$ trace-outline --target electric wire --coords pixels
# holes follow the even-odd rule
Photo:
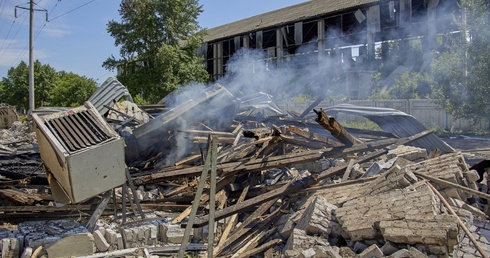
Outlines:
[[[66,15],[83,7],[97,0],[91,0],[73,9],[59,15],[49,20],[50,21],[52,21]]]
[[[0,54],[1,54],[7,50],[10,46],[14,40],[20,30],[26,21],[27,19],[27,14],[24,18],[24,19],[16,31],[12,38],[13,39],[9,41],[8,45],[4,48],[3,47],[5,43],[5,42],[9,40],[9,36],[12,28],[13,26],[10,27],[8,34],[3,43],[1,48],[0,49]],[[15,20],[14,21],[15,23]]]
[[[16,58],[11,65],[11,67],[20,62],[20,60],[22,60],[26,54],[29,47],[28,45],[23,48],[23,49]],[[34,37],[34,40],[36,40],[39,35],[46,25],[47,24],[47,20],[44,20],[42,24],[37,30]],[[57,7],[59,2],[61,2],[61,0],[58,0],[51,10],[50,13]],[[33,4],[37,5],[43,1],[44,0],[41,0],[36,3]],[[8,49],[8,48],[9,47],[5,48]]]

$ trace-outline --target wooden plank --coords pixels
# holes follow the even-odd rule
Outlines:
[[[216,212],[215,217],[216,220],[230,216],[236,213],[241,212],[253,206],[261,204],[278,197],[288,195],[300,191],[300,190],[311,186],[321,180],[345,171],[348,165],[342,165],[344,166],[330,168],[317,175],[313,175],[291,182],[291,183],[256,197],[247,200],[239,204],[236,204]],[[425,131],[418,134],[405,138],[403,138],[397,141],[396,145],[403,145],[432,133],[431,131]],[[369,160],[387,153],[388,149],[383,149],[364,156],[356,160],[355,163],[362,163]],[[194,227],[203,227],[208,221],[206,216],[197,219],[194,223]]]
[[[207,177],[209,170],[212,166],[212,159],[216,158],[212,156],[213,150],[217,148],[217,143],[212,136],[211,139],[210,146],[208,152],[199,182],[198,187],[189,216],[189,222],[186,226],[181,246],[180,247],[178,255],[179,258],[184,258],[184,253],[187,247],[189,240],[190,235],[196,215],[199,204],[204,187]],[[212,256],[212,251],[211,254]]]
[[[320,109],[320,111],[315,111],[317,110],[313,109],[316,114],[317,114],[317,118],[314,120],[318,123],[323,127],[328,130],[331,134],[341,142],[347,146],[351,146],[360,142],[360,141],[356,139],[351,135],[332,117],[328,117],[323,110],[324,109]]]
[[[230,257],[233,258],[242,257],[242,253],[243,253],[256,247],[260,242],[264,241],[264,239],[271,236],[277,229],[278,228],[274,228],[266,231],[257,232],[254,236],[248,237],[251,239],[245,239],[243,242],[245,243],[236,251],[234,251],[232,256]]]
[[[333,158],[354,153],[372,150],[388,146],[397,143],[398,139],[384,139],[382,140],[363,143],[350,147],[340,146],[327,148],[323,150],[314,150],[296,153],[282,155],[261,159],[257,159],[246,162],[233,162],[218,164],[217,170],[222,173],[245,172],[249,172],[283,166],[312,161],[320,159],[323,156],[327,156]],[[174,170],[167,168],[148,175],[140,176],[134,179],[142,184],[159,182],[167,180],[185,177],[198,176],[203,166],[194,166],[196,167],[182,168]]]
[[[16,203],[26,205],[32,205],[36,202],[42,201],[43,199],[37,194],[29,194],[18,190],[14,188],[12,189],[0,189],[0,196],[14,203]]]
[[[226,227],[221,236],[218,244],[214,250],[213,254],[216,256],[218,255],[218,250],[221,250],[232,229],[234,228],[236,223],[238,219],[238,214],[233,214],[227,223]],[[245,198],[247,194],[250,187],[249,183],[242,191],[242,192],[237,201],[237,203],[242,203]]]
[[[217,189],[216,191],[217,165],[217,139],[212,137],[211,144],[212,142],[211,151],[211,158],[210,181],[209,204],[209,221],[208,226],[209,230],[208,235],[208,248],[207,250],[209,258],[213,258],[214,236],[215,220],[214,216],[216,207],[216,195]]]
[[[273,247],[282,243],[283,242],[282,239],[274,239],[258,247],[248,251],[240,255],[239,257],[251,257],[256,255],[267,250],[272,250],[272,246]],[[264,255],[264,257],[267,257],[267,255]]]
[[[325,143],[334,146],[340,146],[343,145],[339,142],[335,140],[330,139],[327,137],[308,131],[303,130],[295,126],[294,126],[288,125],[290,126],[285,126],[286,131],[297,135],[309,140],[313,140]]]
[[[217,184],[217,188],[216,186],[217,191],[218,191],[222,189],[233,181],[235,180],[236,176],[233,175],[222,178]],[[192,205],[190,205],[178,216],[172,220],[172,224],[176,224],[179,223],[189,215],[192,209]],[[205,193],[202,193],[201,196],[200,201],[200,205],[204,205],[209,199],[209,194]]]
[[[345,171],[341,181],[343,182],[348,180],[350,176],[352,169],[353,165],[355,164],[353,159],[352,158],[349,162],[347,167]]]

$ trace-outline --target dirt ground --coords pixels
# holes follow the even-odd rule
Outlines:
[[[490,160],[490,135],[474,135],[452,134],[438,134],[438,136],[456,150],[461,151],[464,155],[468,164],[470,166],[479,162],[482,160]]]

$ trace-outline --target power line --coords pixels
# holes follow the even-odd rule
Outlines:
[[[1,14],[4,8],[6,1],[7,0],[2,1],[0,0],[0,14]],[[4,23],[0,24],[0,31],[3,27],[3,24]]]
[[[0,53],[3,49],[3,53],[4,52],[9,48],[13,41],[13,40],[17,35],[20,30],[20,29],[24,24],[27,18],[27,16],[26,15],[24,19],[18,28],[13,36],[11,42],[10,40],[7,46],[8,47],[3,48],[3,47],[5,43],[9,38],[10,33],[12,28],[13,28],[13,24],[15,23],[15,19],[12,24],[12,25],[9,30],[7,36],[4,41],[4,42],[0,48]]]
[[[12,63],[11,67],[12,67],[19,62],[20,62],[27,52],[29,46],[28,45],[24,47],[24,48],[20,53],[13,63]],[[38,39],[37,38],[40,34],[42,30],[43,30],[47,23],[47,21],[44,21],[42,25],[39,28],[36,33],[34,40]]]
[[[66,15],[83,7],[97,0],[91,0],[71,10],[66,12],[51,19],[48,21],[52,21]]]

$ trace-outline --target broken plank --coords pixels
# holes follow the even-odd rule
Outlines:
[[[328,144],[334,146],[340,146],[343,145],[339,142],[335,140],[329,139],[329,138],[316,133],[311,132],[303,130],[295,126],[285,126],[286,131],[297,135],[310,140],[314,140]]]
[[[247,172],[251,172],[278,167],[317,160],[325,156],[331,158],[340,157],[344,155],[361,152],[370,151],[392,145],[402,145],[416,140],[432,133],[430,130],[427,130],[412,136],[399,139],[385,139],[357,144],[351,147],[340,146],[327,148],[323,150],[314,150],[297,153],[281,155],[262,159],[257,159],[246,162],[233,162],[218,164],[217,168],[219,174],[224,175],[231,173]],[[141,184],[153,183],[173,179],[185,177],[197,176],[202,172],[203,166],[196,166],[194,167],[173,170],[170,168],[165,168],[149,175],[144,175],[132,179]]]
[[[216,256],[218,255],[218,250],[222,249],[225,242],[236,223],[238,218],[238,214],[233,214],[227,223],[224,231],[223,232],[221,236],[218,244],[214,250],[213,254]],[[243,190],[237,201],[237,203],[242,203],[245,198],[247,194],[250,187],[250,185],[247,185]]]
[[[20,191],[16,189],[0,189],[0,196],[12,202],[20,204],[28,205],[32,205],[36,202],[42,201],[43,199],[36,194],[30,194]]]
[[[192,130],[188,129],[190,130],[177,130],[180,132],[190,133],[201,134],[213,135],[220,136],[229,136],[234,137],[235,135],[234,133],[226,132],[210,131],[196,130]]]
[[[251,257],[260,253],[266,250],[271,250],[271,248],[282,243],[283,242],[282,239],[274,239],[258,247],[248,251],[240,255],[242,256],[239,257]],[[264,257],[267,257],[265,254]]]
[[[317,114],[317,118],[315,120],[316,122],[326,129],[336,138],[341,142],[347,146],[351,146],[360,142],[360,141],[356,139],[345,130],[342,125],[336,121],[334,117],[328,117],[323,110],[324,109],[320,109],[320,111],[315,111],[317,110],[313,109],[316,114]]]

